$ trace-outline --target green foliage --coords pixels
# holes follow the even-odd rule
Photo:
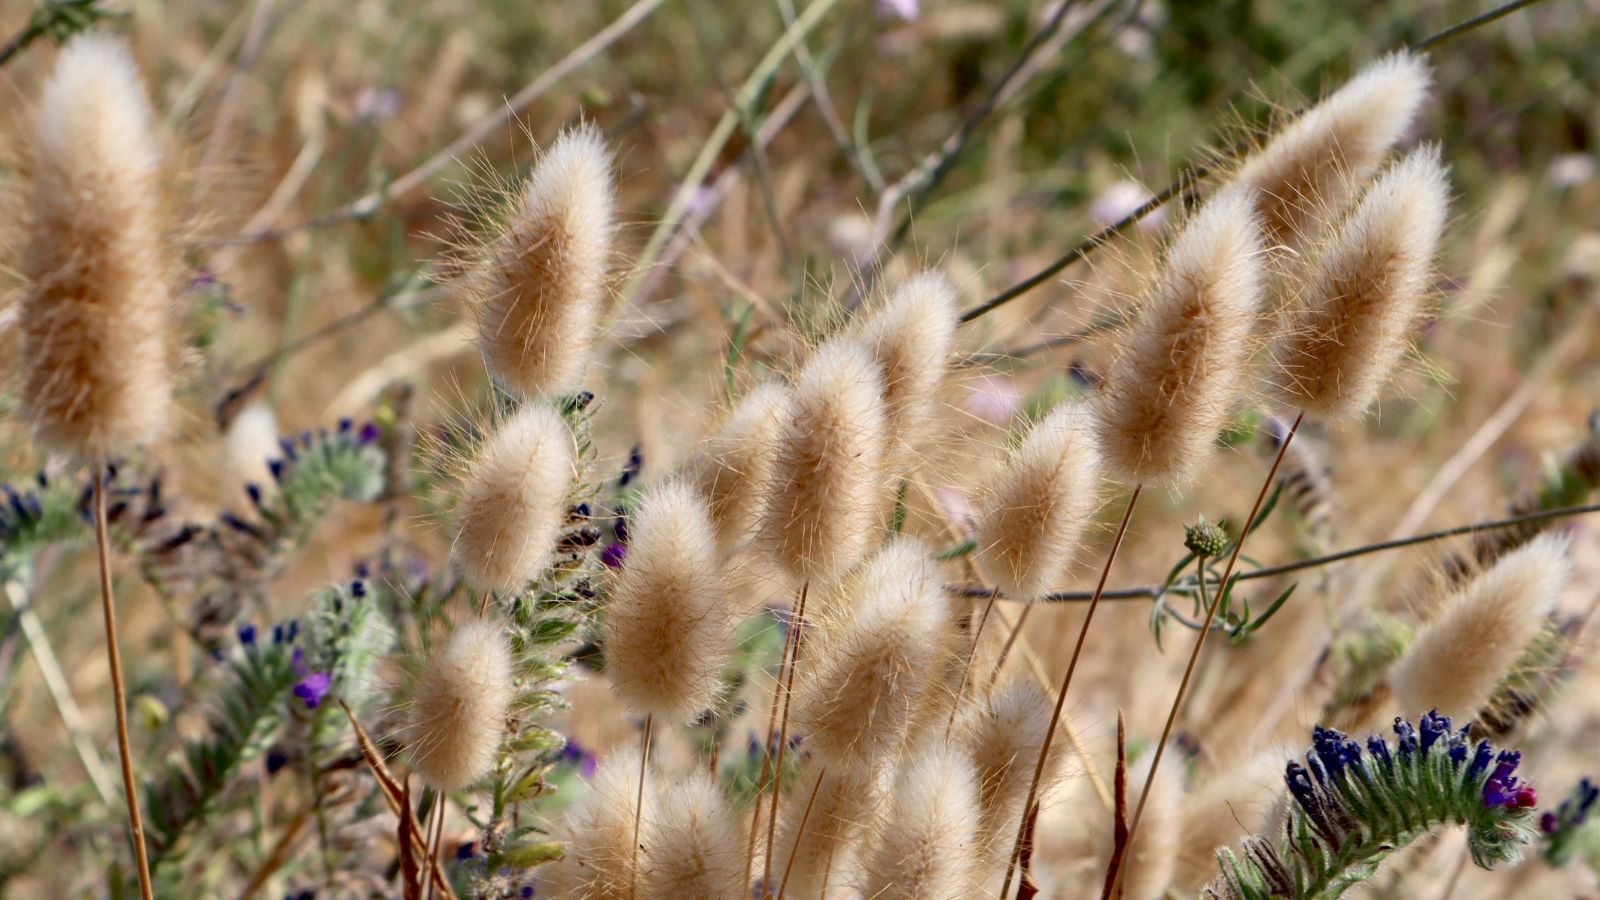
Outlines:
[[[1375,735],[1368,739],[1365,758],[1360,745],[1336,730],[1317,728],[1304,766],[1290,761],[1285,778],[1293,802],[1281,835],[1276,843],[1258,835],[1245,839],[1242,855],[1225,848],[1218,852],[1221,873],[1206,889],[1204,896],[1224,900],[1326,900],[1342,896],[1348,889],[1370,877],[1390,855],[1443,825],[1457,825],[1466,828],[1471,858],[1482,869],[1518,860],[1532,837],[1534,792],[1514,775],[1521,753],[1503,750],[1496,756],[1488,740],[1473,746],[1467,738],[1470,725],[1452,733],[1450,719],[1431,712],[1420,720],[1420,734],[1406,721],[1396,719],[1396,748]]]
[[[229,788],[236,785],[241,767],[267,749],[289,712],[290,690],[297,677],[293,661],[294,644],[289,629],[279,626],[272,641],[243,643],[223,664],[228,670],[213,695],[214,704],[207,737],[187,743],[180,760],[170,765],[165,775],[146,785],[144,794],[151,867],[155,876],[181,882],[179,873],[162,871],[176,866],[187,854],[182,839],[223,805]]]

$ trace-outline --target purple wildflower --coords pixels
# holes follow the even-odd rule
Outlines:
[[[373,422],[366,422],[361,427],[358,433],[357,439],[359,444],[364,446],[374,443],[379,437],[381,432],[378,425]]]
[[[304,702],[308,709],[314,709],[318,707],[331,687],[331,673],[310,671],[304,660],[302,648],[296,647],[291,658],[295,671],[303,677],[293,686],[293,694]]]
[[[1520,783],[1518,778],[1513,774],[1522,759],[1519,751],[1503,750],[1497,757],[1495,769],[1483,786],[1483,798],[1486,805],[1491,807],[1500,806],[1512,808],[1530,808],[1538,802],[1534,787]]]
[[[615,569],[621,567],[627,554],[627,548],[625,544],[618,542],[609,543],[601,552],[601,562],[608,567]]]

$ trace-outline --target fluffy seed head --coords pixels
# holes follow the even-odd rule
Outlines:
[[[857,765],[884,760],[898,749],[931,683],[942,652],[941,630],[947,621],[940,580],[926,547],[912,538],[898,538],[866,562],[858,577],[849,580],[860,587],[853,608],[830,610],[819,624],[815,654],[809,654],[796,688],[793,719],[815,756],[833,763]]]
[[[704,501],[688,483],[672,480],[646,496],[633,517],[630,549],[604,612],[606,671],[618,696],[635,712],[657,716],[669,723],[686,722],[709,707],[715,699],[735,622],[718,557],[714,529]]]
[[[716,529],[719,547],[725,553],[749,540],[759,524],[767,503],[779,438],[789,411],[790,395],[788,387],[778,382],[765,382],[755,387],[743,397],[716,435],[706,442],[690,467],[691,477],[705,499]]]
[[[1048,730],[1052,707],[1052,700],[1032,680],[1014,679],[1002,687],[975,715],[968,730],[967,743],[974,766],[979,790],[979,835],[984,855],[992,857],[1009,851],[1015,839],[1015,832],[1034,767]]]
[[[910,469],[919,440],[927,435],[932,421],[935,395],[945,376],[954,346],[959,314],[954,286],[944,274],[929,270],[902,283],[882,304],[852,324],[852,332],[870,351],[880,367],[891,452],[890,463],[900,476]]]
[[[1261,752],[1241,764],[1227,767],[1184,802],[1182,812],[1182,841],[1172,885],[1186,896],[1198,892],[1217,872],[1216,849],[1236,845],[1244,836],[1268,832],[1279,800],[1284,794],[1283,753],[1275,749]]]
[[[1447,211],[1448,185],[1437,147],[1424,147],[1412,152],[1375,181],[1314,263],[1299,298],[1289,313],[1274,353],[1277,385],[1286,402],[1328,421],[1358,417],[1368,409],[1407,345],[1409,334],[1422,303]]]
[[[924,748],[908,760],[894,788],[890,810],[872,844],[865,873],[864,895],[882,900],[964,900],[974,895],[978,844],[976,808],[979,791],[970,759],[951,745]]]
[[[600,759],[593,779],[565,823],[569,838],[566,856],[551,879],[541,879],[541,892],[556,896],[597,900],[628,900],[634,887],[634,827],[641,749],[634,747],[613,752]],[[656,804],[647,786],[644,809],[648,814]]]
[[[1570,545],[1565,537],[1548,533],[1513,551],[1450,595],[1398,663],[1390,679],[1402,710],[1436,709],[1463,719],[1475,716],[1530,643],[1539,635],[1571,572]]]
[[[836,339],[819,347],[796,377],[791,414],[785,419],[775,459],[773,486],[760,537],[776,561],[797,579],[827,583],[860,560],[878,523],[876,499],[881,496],[882,467],[887,429],[881,378],[874,358],[857,342]]]
[[[563,132],[538,160],[513,203],[502,232],[483,252],[483,258],[464,286],[479,310],[479,341],[492,372],[504,387],[528,397],[571,390],[579,381],[605,305],[605,282],[613,228],[614,205],[610,155],[597,128],[589,123]]]
[[[821,897],[824,884],[843,887],[856,864],[859,845],[876,820],[885,791],[882,779],[874,776],[868,767],[822,766],[814,760],[797,777],[794,797],[782,806],[783,821],[775,847],[774,872],[776,878],[789,871],[789,894],[796,897]],[[803,818],[806,826],[797,846],[796,835]],[[810,817],[805,817],[805,805],[811,803]],[[810,799],[815,786],[815,801]]]
[[[574,472],[573,437],[559,414],[548,406],[531,402],[517,411],[480,445],[464,476],[456,511],[458,530],[453,553],[467,579],[477,590],[507,593],[519,589],[545,565],[564,516]]]
[[[78,36],[63,50],[41,96],[34,144],[31,240],[25,265],[30,284],[22,301],[24,387],[20,395],[40,441],[56,450],[86,459],[100,459],[158,439],[168,420],[171,395],[169,347],[172,274],[157,184],[161,157],[142,80],[124,42],[111,36]]]
[[[511,650],[502,629],[490,622],[474,619],[459,625],[443,647],[437,650],[425,664],[414,693],[410,720],[403,739],[411,749],[411,766],[430,787],[446,791],[468,787],[485,777],[493,765],[514,690]]]
[[[1162,273],[1143,304],[1139,319],[1110,369],[1100,394],[1096,427],[1102,456],[1112,475],[1130,483],[1172,484],[1183,481],[1207,455],[1237,400],[1250,350],[1250,336],[1261,295],[1261,241],[1250,190],[1232,187],[1219,192],[1191,218],[1168,249]]]
[[[1035,601],[1056,584],[1071,561],[1083,532],[1095,509],[1099,459],[1090,434],[1086,408],[1075,404],[1063,404],[1036,423],[1022,443],[1014,450],[984,499],[976,536],[980,564],[1009,599]]]
[[[1432,77],[1423,58],[1402,51],[1375,62],[1287,126],[1256,153],[1247,158],[1236,175],[1236,182],[1260,190],[1259,209],[1270,241],[1300,246],[1316,235],[1318,221],[1331,213],[1337,215],[1373,174],[1395,142],[1403,136],[1427,94]]]
[[[718,787],[705,772],[699,770],[659,789],[647,807],[642,839],[643,849],[638,896],[647,900],[675,900],[679,898],[740,898],[746,895],[746,873],[742,871],[744,842],[742,824]]]

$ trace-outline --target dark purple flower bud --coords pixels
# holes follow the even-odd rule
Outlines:
[[[368,592],[365,581],[358,579],[351,583],[350,591],[353,597],[360,598],[365,597]]]
[[[1421,749],[1422,755],[1426,756],[1433,744],[1443,736],[1448,735],[1451,729],[1451,719],[1447,716],[1441,716],[1435,708],[1420,718],[1419,725],[1421,736]]]
[[[293,440],[289,438],[279,438],[279,446],[286,461],[294,461],[299,457]]]
[[[261,506],[263,496],[261,487],[257,484],[252,482],[246,484],[245,488],[248,496],[252,504],[258,508]]]
[[[619,487],[625,487],[641,474],[643,464],[642,447],[636,443],[630,450],[629,459],[618,480]]]
[[[1310,776],[1306,768],[1291,760],[1287,765],[1285,776],[1285,782],[1292,796],[1301,807],[1308,812],[1320,809],[1320,803]]]
[[[283,459],[273,459],[268,461],[269,470],[271,475],[275,482],[281,482],[285,464]]]
[[[1342,778],[1345,767],[1358,764],[1360,760],[1360,746],[1339,730],[1315,726],[1313,732],[1313,750],[1329,775],[1335,778]]]
[[[337,426],[339,435],[345,435],[351,432],[354,426],[353,418],[343,417],[338,420]]]
[[[1547,811],[1541,815],[1539,822],[1539,828],[1541,832],[1547,835],[1555,833],[1557,829],[1557,819],[1555,813]]]
[[[267,536],[260,529],[229,511],[224,511],[220,517],[223,524],[233,530],[254,538],[263,542],[267,542]]]
[[[456,850],[455,856],[457,860],[464,860],[471,859],[475,854],[476,850],[475,843],[470,841],[461,843]]]
[[[622,566],[627,553],[627,548],[625,544],[618,542],[609,543],[602,551],[601,556],[602,563],[610,568],[616,569]]]
[[[247,623],[240,626],[237,631],[238,637],[241,643],[248,646],[256,644],[257,635],[257,628],[252,624]]]
[[[1368,737],[1367,744],[1368,751],[1374,759],[1379,760],[1386,771],[1392,771],[1393,762],[1387,742],[1379,736],[1373,735]]]
[[[1521,752],[1514,750],[1501,750],[1496,760],[1496,767],[1490,778],[1504,781],[1511,779],[1521,760]]]
[[[1474,780],[1481,776],[1487,771],[1493,755],[1493,749],[1491,743],[1487,740],[1481,740],[1476,747],[1467,774],[1468,779]]]
[[[361,427],[358,433],[357,440],[360,445],[365,446],[376,442],[380,436],[381,432],[378,425],[373,422],[366,422]]]
[[[626,507],[619,505],[615,508],[615,518],[613,524],[613,530],[617,541],[623,543],[627,543],[629,539],[628,514]]]
[[[1412,725],[1401,717],[1395,717],[1394,730],[1397,736],[1397,747],[1401,764],[1409,764],[1412,757],[1418,750],[1418,741],[1415,730]]]
[[[1466,745],[1461,743],[1452,742],[1448,752],[1450,761],[1453,767],[1459,768],[1460,764],[1466,761],[1468,756],[1468,749]]]
[[[362,580],[366,580],[371,578],[371,567],[368,561],[362,560],[357,562],[354,568],[354,573],[356,578]]]

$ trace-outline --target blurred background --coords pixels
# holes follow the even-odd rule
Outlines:
[[[1163,189],[1188,166],[1211,161],[1385,53],[1420,41],[1491,7],[1476,0],[1373,2],[1094,0],[1073,3],[945,0],[656,0],[541,3],[528,0],[141,0],[101,6],[131,38],[180,165],[173,200],[188,223],[184,421],[160,455],[177,493],[198,506],[238,505],[246,476],[227,438],[242,410],[266,408],[284,433],[403,406],[418,428],[468,414],[487,390],[468,315],[444,287],[459,236],[564,125],[592,119],[616,149],[622,223],[613,325],[591,376],[602,470],[621,468],[637,444],[648,481],[681,464],[731,393],[787,362],[871,286],[935,264],[950,271],[968,308],[1029,277]],[[1497,516],[1588,431],[1600,391],[1594,320],[1600,312],[1599,1],[1547,0],[1439,44],[1430,54],[1438,85],[1409,141],[1439,142],[1457,197],[1437,282],[1441,301],[1413,362],[1372,418],[1307,440],[1327,466],[1327,528],[1267,528],[1251,551],[1268,562]],[[945,543],[962,537],[975,455],[998,455],[1018,417],[1091,384],[1106,360],[1105,341],[1083,338],[1127,304],[1181,206],[1176,203],[962,331],[963,369],[948,393],[954,433],[924,448],[932,474],[912,503],[914,528]],[[1137,741],[1158,735],[1190,632],[1154,651],[1147,600],[1110,610],[1072,715],[1090,740],[1108,745],[1119,708]],[[1263,413],[1247,411],[1237,439],[1202,486],[1160,498],[1135,526],[1112,584],[1158,582],[1181,551],[1181,521],[1241,514],[1261,473]],[[12,787],[82,779],[64,751],[55,717],[34,670],[0,630],[1,773]],[[0,817],[0,869],[20,896],[101,891],[73,862],[79,849],[62,821],[13,809]],[[1570,785],[1600,739],[1597,668],[1587,663],[1561,704],[1540,711],[1523,744],[1552,785]],[[37,602],[80,697],[106,692],[97,630],[91,580],[59,575]],[[376,512],[340,511],[308,554],[276,581],[264,614],[291,615],[309,588],[340,576],[383,524]],[[189,665],[158,604],[129,585],[124,638],[134,696],[170,696]],[[1447,545],[1376,556],[1322,585],[1333,598],[1401,612],[1417,600]],[[55,50],[46,36],[4,62],[0,189],[18,195],[22,134]],[[1571,896],[1596,890],[1593,874],[1468,874],[1460,896]],[[618,740],[621,717],[602,686],[573,687],[572,731],[587,748]],[[0,395],[0,477],[24,479],[42,463],[14,417],[11,389]],[[1570,609],[1582,614],[1600,595],[1600,537],[1580,520]],[[1051,670],[1064,655],[1080,614],[1064,607],[1033,618],[1027,643]],[[1193,704],[1195,727],[1251,717],[1251,695],[1217,687]],[[1378,895],[1418,896],[1400,885],[1445,884],[1457,858],[1441,850],[1409,862],[1418,881],[1377,879]],[[0,39],[25,32],[36,5],[0,1]],[[448,537],[418,513],[401,522],[417,543],[442,552]],[[1327,634],[1331,622],[1316,607],[1273,640]],[[15,352],[10,296],[0,310],[7,358]],[[1300,727],[1268,738],[1292,754],[1304,739]],[[108,733],[109,716],[97,702],[87,711],[94,733]],[[0,285],[15,294],[14,233]]]

